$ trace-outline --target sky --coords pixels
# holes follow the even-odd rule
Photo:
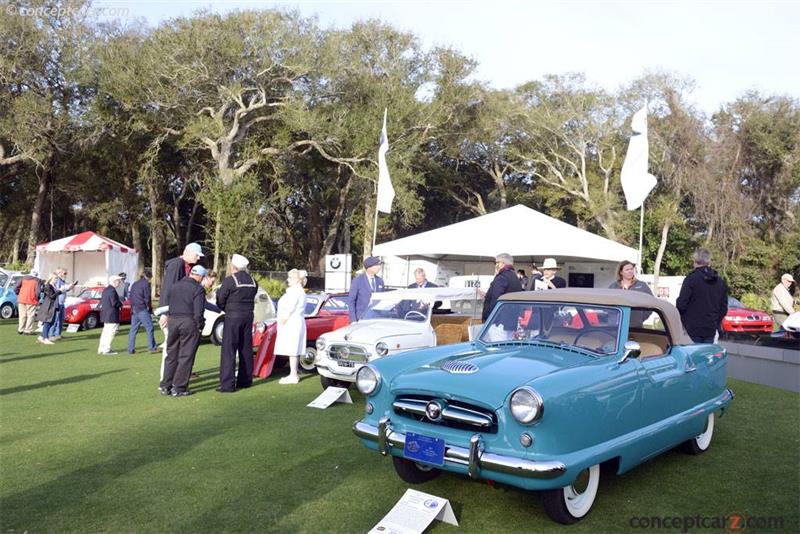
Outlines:
[[[613,92],[649,71],[666,71],[692,78],[697,85],[690,98],[702,110],[710,113],[749,90],[800,97],[800,70],[797,57],[800,52],[800,0],[788,1],[560,1],[469,0],[343,1],[219,1],[173,0],[169,3],[151,0],[95,0],[94,6],[109,9],[108,15],[145,20],[152,27],[175,17],[187,16],[202,8],[225,13],[237,9],[293,9],[305,16],[316,16],[322,28],[345,28],[359,20],[376,18],[417,35],[426,47],[449,45],[478,61],[477,78],[496,88],[508,88],[547,75],[582,71],[590,82]]]

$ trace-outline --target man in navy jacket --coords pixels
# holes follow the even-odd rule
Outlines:
[[[414,270],[415,282],[409,285],[408,288],[423,288],[438,287],[438,285],[427,280],[425,271],[421,267]]]
[[[122,307],[122,302],[119,297],[117,290],[121,282],[121,278],[117,275],[109,277],[109,284],[102,292],[100,303],[100,319],[104,324],[99,343],[97,354],[108,355],[114,355],[118,353],[112,351],[111,345],[119,327],[120,317],[120,310]]]
[[[499,297],[506,293],[522,291],[521,283],[515,272],[513,265],[513,257],[508,254],[499,254],[496,258],[495,266],[496,270],[496,274],[487,292],[486,291],[482,315],[482,320],[485,322],[496,304]],[[514,325],[506,330],[513,329]]]
[[[371,296],[373,292],[382,292],[384,289],[384,282],[377,274],[381,269],[382,263],[380,259],[374,256],[370,256],[364,260],[363,265],[365,270],[353,280],[349,294],[349,315],[351,324],[356,322],[362,318],[368,306]]]
[[[697,249],[693,256],[694,270],[685,278],[675,305],[680,312],[683,325],[690,338],[696,343],[713,343],[722,321],[727,312],[728,289],[725,282],[716,271],[710,268],[711,255],[707,249]]]
[[[135,343],[136,335],[140,326],[144,327],[147,335],[149,352],[154,353],[159,352],[155,341],[152,314],[150,274],[146,269],[141,277],[130,286],[129,293],[131,308],[131,327],[128,338],[128,354],[135,354]]]

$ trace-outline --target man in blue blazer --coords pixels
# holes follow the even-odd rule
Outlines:
[[[384,292],[384,284],[383,279],[376,275],[381,271],[382,263],[378,257],[370,256],[363,261],[364,272],[356,277],[351,284],[349,295],[349,316],[351,324],[356,322],[362,318],[368,306],[372,292]]]
[[[424,288],[437,287],[439,286],[427,280],[425,271],[421,267],[414,270],[415,282],[409,285],[408,288]]]

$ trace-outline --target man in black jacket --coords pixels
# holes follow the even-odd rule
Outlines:
[[[146,269],[141,277],[130,286],[129,294],[131,309],[131,326],[128,338],[128,354],[135,354],[135,342],[137,333],[140,325],[144,327],[147,335],[148,344],[148,348],[151,353],[155,353],[159,352],[154,337],[154,331],[152,318],[151,287],[149,280],[150,274]]]
[[[167,357],[164,362],[164,369],[159,387],[161,394],[177,397],[190,395],[192,392],[187,389],[204,320],[205,293],[200,283],[206,273],[206,268],[196,264],[190,271],[189,275],[178,281],[171,289],[168,302],[169,330],[167,341]]]
[[[251,275],[246,270],[250,262],[242,255],[234,254],[231,259],[231,276],[225,278],[216,294],[216,304],[225,312],[220,359],[220,385],[216,391],[223,393],[230,393],[238,389],[252,386],[253,364],[253,351],[252,332],[254,316],[254,302],[258,287]],[[237,353],[239,358],[238,375],[235,373]]]
[[[714,270],[709,267],[711,257],[709,251],[704,249],[697,249],[693,256],[694,270],[685,278],[675,305],[680,312],[683,325],[690,338],[696,343],[713,343],[722,321],[727,312],[728,289],[726,283]]]
[[[522,291],[522,287],[513,266],[513,257],[509,254],[503,254],[497,255],[495,265],[496,275],[485,294],[484,304],[482,314],[482,320],[486,321],[494,307],[499,297],[506,293]],[[511,331],[517,326],[514,324]]]
[[[122,306],[122,302],[119,297],[117,290],[121,282],[121,278],[117,275],[109,276],[109,284],[102,292],[100,303],[100,319],[104,324],[99,343],[97,353],[104,355],[115,355],[118,353],[111,350],[111,343],[119,328],[119,313]]]
[[[196,243],[190,243],[185,247],[181,256],[167,261],[164,266],[164,273],[162,279],[160,290],[159,307],[167,306],[169,301],[170,294],[174,285],[186,276],[203,255],[200,245]],[[162,314],[159,319],[159,325],[164,335],[164,342],[162,356],[161,376],[163,379],[164,369],[164,361],[167,355],[166,342],[168,335],[168,314]]]

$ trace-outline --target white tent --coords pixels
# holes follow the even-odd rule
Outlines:
[[[515,262],[532,261],[540,262],[546,257],[554,257],[560,262],[590,261],[617,262],[624,260],[636,262],[638,257],[637,250],[565,223],[522,205],[517,205],[506,209],[430,231],[376,245],[372,254],[379,256],[421,257],[439,260],[472,260],[480,258],[490,258],[500,253],[509,253],[515,258]]]
[[[61,266],[70,270],[69,280],[78,280],[81,285],[86,286],[90,281],[106,283],[108,276],[126,272],[128,280],[134,280],[138,271],[139,253],[131,248],[90,231],[87,231],[76,235],[37,245],[34,269],[43,278]]]

